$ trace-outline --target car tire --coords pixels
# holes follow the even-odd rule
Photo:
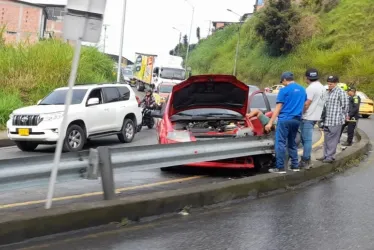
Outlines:
[[[36,142],[20,141],[15,141],[16,146],[22,151],[26,152],[30,152],[35,150],[38,146],[40,144]]]
[[[82,150],[86,142],[86,135],[83,128],[78,125],[73,124],[68,127],[64,141],[63,147],[63,151],[66,152],[77,152]]]
[[[362,115],[362,118],[369,118],[371,116],[369,115]]]
[[[153,120],[151,120],[152,122],[146,126],[150,129],[154,128],[155,123],[154,118],[150,118]]]
[[[134,121],[130,119],[125,119],[123,123],[123,125],[120,134],[118,134],[118,138],[121,143],[131,143],[134,138],[136,132],[136,128],[134,124]]]

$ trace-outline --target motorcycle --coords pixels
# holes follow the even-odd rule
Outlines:
[[[156,109],[155,108],[155,106],[148,108],[150,107],[145,107],[144,103],[142,106],[142,124],[140,125],[138,125],[137,131],[140,132],[143,126],[147,126],[150,130],[151,129],[153,128],[155,124],[155,120],[154,119],[151,115],[152,110]]]

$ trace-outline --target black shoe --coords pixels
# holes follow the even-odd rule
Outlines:
[[[352,143],[346,142],[340,145],[348,147],[346,146],[352,146]]]
[[[300,170],[300,168],[298,167],[291,167],[290,169],[295,172],[299,172]]]
[[[276,168],[271,168],[273,169],[269,169],[269,173],[272,173],[285,174],[286,172],[284,168],[280,169]]]

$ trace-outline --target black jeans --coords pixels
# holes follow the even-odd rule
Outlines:
[[[348,136],[347,143],[351,144],[353,142],[354,132],[357,125],[357,119],[356,122],[346,122],[343,126],[342,128],[340,138],[345,128],[348,127]]]

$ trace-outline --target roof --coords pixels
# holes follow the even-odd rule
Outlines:
[[[50,6],[61,7],[65,7],[67,3],[67,0],[12,0],[15,2],[21,3],[36,7],[42,8]]]

